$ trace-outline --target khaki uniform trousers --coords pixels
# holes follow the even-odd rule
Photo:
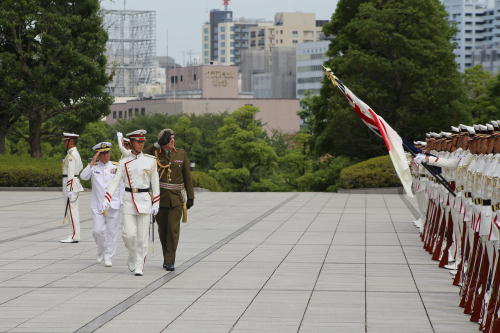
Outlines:
[[[159,212],[156,216],[156,220],[158,227],[158,232],[162,247],[164,260],[164,264],[171,265],[175,264],[176,252],[178,244],[180,232],[180,222],[182,215],[183,206],[178,206],[174,207],[160,207]]]

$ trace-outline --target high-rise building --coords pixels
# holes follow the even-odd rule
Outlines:
[[[491,58],[495,58],[498,53],[498,44],[500,32],[500,1],[496,0],[442,0],[449,16],[449,21],[455,23],[457,28],[457,32],[453,40],[456,44],[455,53],[458,66],[460,71],[462,71],[477,64],[489,64],[485,67],[493,68],[496,60]]]
[[[330,41],[325,40],[311,43],[301,43],[296,45],[296,59],[297,57],[296,66],[297,64],[296,75],[297,80],[296,87],[297,91],[295,96],[300,99],[305,97],[306,92],[310,92],[311,94],[318,95],[320,91],[322,81],[324,77],[322,66],[328,59],[326,54]]]
[[[269,50],[274,47],[292,47],[299,43],[317,41],[323,38],[322,26],[326,21],[316,20],[315,13],[277,13],[273,22],[264,20],[243,18],[233,21],[233,12],[226,7],[223,11],[215,9],[210,12],[209,22],[202,25],[202,55],[203,63],[210,64],[240,65],[242,61],[241,57],[244,50],[253,49],[265,49]]]

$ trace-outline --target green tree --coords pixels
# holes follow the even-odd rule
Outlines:
[[[105,86],[111,78],[105,73],[106,59],[104,54],[107,35],[102,25],[102,19],[99,12],[99,0],[60,1],[37,0],[5,0],[0,3],[0,18],[3,29],[2,39],[2,52],[0,60],[0,67],[11,66],[16,70],[7,73],[11,76],[3,80],[15,79],[19,80],[18,93],[15,98],[6,101],[9,110],[19,110],[29,120],[29,136],[30,152],[33,157],[41,157],[42,135],[54,136],[60,134],[61,130],[76,131],[82,130],[86,123],[97,120],[108,113],[111,97],[105,93]]]
[[[466,100],[465,104],[468,112],[471,116],[474,123],[483,123],[497,119],[500,115],[498,100],[498,95],[495,91],[495,84],[498,84],[499,77],[495,77],[489,72],[484,70],[481,65],[476,65],[476,66],[466,69],[463,75],[463,79],[466,93]]]
[[[250,190],[252,185],[261,181],[272,175],[277,165],[277,156],[274,150],[265,139],[266,135],[260,123],[255,120],[255,116],[258,111],[257,107],[245,106],[232,113],[224,119],[224,124],[218,131],[218,162],[215,166],[216,170],[212,170],[210,174],[216,178],[225,190],[240,191],[246,191]]]
[[[332,38],[328,53],[330,58],[327,64],[334,72],[354,93],[368,104],[405,138],[412,139],[422,137],[427,130],[439,130],[467,119],[461,99],[463,94],[463,86],[457,71],[453,50],[454,46],[450,41],[456,30],[447,22],[447,14],[438,0],[371,0],[363,1],[341,0],[331,22],[324,29],[325,34]],[[364,125],[332,84],[325,80],[318,101],[312,107],[313,120],[314,148],[319,155],[328,152],[340,155],[362,158],[383,154],[383,144]]]

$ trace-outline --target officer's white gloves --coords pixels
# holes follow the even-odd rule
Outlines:
[[[118,141],[122,141],[123,139],[123,133],[119,132],[117,132],[117,135],[116,133]]]
[[[153,203],[152,209],[151,211],[152,215],[157,215],[159,211],[159,205],[160,204],[156,203],[154,205]]]
[[[72,199],[73,192],[69,191],[68,192],[67,190],[66,195],[69,200],[73,200]]]
[[[105,199],[102,204],[102,210],[101,214],[107,211],[110,207],[110,202],[106,199]]]
[[[426,155],[424,154],[417,154],[414,159],[415,163],[420,164],[425,161],[425,159]]]

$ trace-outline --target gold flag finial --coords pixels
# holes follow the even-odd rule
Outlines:
[[[337,78],[333,73],[331,69],[331,68],[323,66],[322,66],[326,76],[330,79],[330,80],[334,86],[338,86],[337,79]]]

